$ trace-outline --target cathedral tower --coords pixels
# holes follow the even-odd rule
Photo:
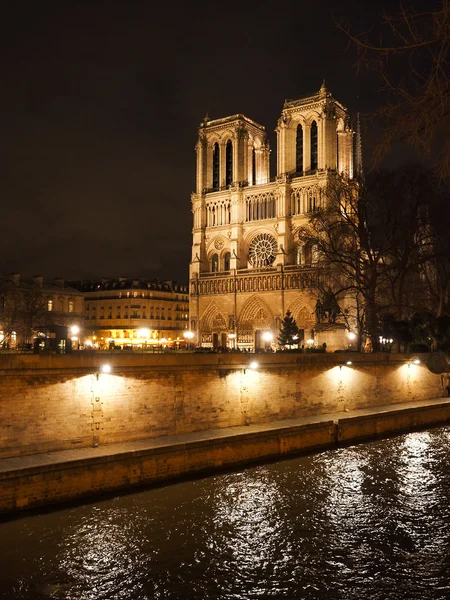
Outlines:
[[[299,227],[307,222],[309,214],[324,202],[324,190],[330,170],[353,176],[353,134],[346,109],[331,96],[324,83],[317,94],[297,100],[285,102],[277,129],[277,177],[270,182],[269,167],[269,148],[264,127],[240,114],[214,120],[205,117],[200,126],[197,146],[197,166],[196,191],[192,194],[193,240],[190,274],[190,325],[199,345],[208,347],[227,346],[253,350],[263,345],[263,332],[276,338],[284,313],[289,309],[307,337],[313,336],[315,295],[309,284],[316,269],[313,249],[302,247],[297,234]]]

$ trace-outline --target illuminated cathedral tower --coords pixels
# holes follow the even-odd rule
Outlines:
[[[307,222],[309,214],[321,205],[329,171],[336,171],[353,178],[353,133],[346,108],[334,99],[323,84],[318,93],[298,100],[286,100],[277,128],[277,176],[271,181],[269,173],[269,149],[265,128],[241,114],[214,120],[206,118],[200,126],[197,146],[197,179],[196,192],[192,194],[193,230],[192,258],[190,268],[190,325],[198,344],[204,347],[230,346],[254,350],[265,345],[262,334],[271,332],[275,340],[286,311],[290,310],[307,339],[314,335],[316,293],[309,285],[316,268],[312,249],[302,246],[298,238],[299,227]]]

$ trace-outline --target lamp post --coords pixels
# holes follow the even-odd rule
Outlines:
[[[80,345],[80,341],[79,337],[80,329],[78,325],[72,325],[70,329],[72,336],[71,340],[73,341],[71,342],[77,343],[77,348],[79,351]]]
[[[186,331],[183,333],[183,337],[187,340],[188,347],[188,351],[192,350],[191,349],[191,342],[194,336],[194,333],[191,331]]]
[[[266,351],[270,348],[272,340],[273,340],[273,334],[269,331],[267,331],[263,333],[263,336],[262,336],[265,343],[265,349]]]

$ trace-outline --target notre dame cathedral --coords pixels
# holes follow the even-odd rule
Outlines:
[[[287,309],[291,312],[303,334],[304,342],[319,344],[326,342],[330,350],[340,345],[330,332],[316,327],[315,307],[318,293],[311,285],[315,268],[314,251],[300,243],[297,230],[308,221],[309,214],[324,202],[324,192],[329,172],[334,170],[353,178],[354,160],[354,134],[347,109],[334,98],[324,83],[317,94],[295,100],[286,101],[277,125],[277,176],[271,179],[269,172],[269,147],[265,128],[242,114],[211,120],[207,116],[199,128],[196,169],[196,192],[192,194],[193,230],[192,260],[190,266],[190,320],[196,343],[203,347],[225,346],[255,351],[266,345],[271,333],[275,342]]]

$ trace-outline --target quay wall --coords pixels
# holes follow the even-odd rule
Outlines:
[[[223,431],[223,435],[197,437],[179,436],[179,440],[172,438],[170,443],[143,448],[106,452],[106,448],[89,448],[90,456],[83,456],[83,450],[75,451],[79,458],[75,460],[71,451],[66,460],[60,456],[68,453],[62,452],[53,462],[49,456],[48,462],[36,457],[34,466],[29,459],[19,458],[0,461],[9,465],[0,470],[0,514],[6,516],[28,509],[77,500],[88,499],[101,494],[131,490],[140,486],[160,484],[181,478],[214,472],[219,470],[267,460],[284,458],[303,452],[326,449],[353,442],[426,426],[450,422],[450,398],[425,402],[419,406],[374,410],[369,414],[351,416],[334,420],[310,418],[297,425],[283,426],[281,422],[268,428],[246,427]]]
[[[254,355],[246,354],[172,354],[163,355],[77,352],[70,355],[0,355],[0,459],[68,449],[93,447],[116,443],[246,425],[269,423],[283,420],[447,396],[447,374],[433,374],[426,366],[427,355],[421,355],[421,364],[411,364],[412,356],[392,354],[307,354],[283,353]],[[111,365],[111,373],[100,373],[104,363]],[[256,359],[260,366],[253,370],[248,363]]]

